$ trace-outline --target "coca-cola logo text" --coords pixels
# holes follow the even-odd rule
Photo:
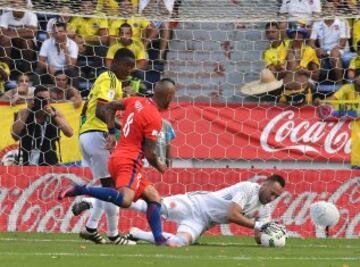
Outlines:
[[[320,154],[322,149],[326,154],[335,154],[341,152],[347,154],[351,154],[351,133],[349,127],[350,123],[345,121],[329,122],[320,121],[312,122],[306,119],[295,119],[295,112],[289,109],[278,114],[267,123],[262,132],[260,138],[260,146],[267,152],[276,152],[284,150],[294,150],[305,154],[310,152]]]

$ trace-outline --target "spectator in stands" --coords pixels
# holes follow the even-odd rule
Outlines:
[[[129,14],[133,14],[137,13],[135,8],[134,10],[134,4],[137,4],[138,0],[120,0],[122,1],[114,0],[98,0],[97,3],[96,7],[96,11],[100,13],[105,13],[109,15],[117,16],[122,15],[129,16]]]
[[[92,55],[104,56],[107,50],[99,48],[99,47],[108,45],[109,29],[108,20],[101,14],[99,14],[99,17],[79,17],[81,16],[72,17],[69,23],[70,28],[75,31],[76,35],[74,41],[78,44],[79,48],[79,53],[83,55],[87,55],[94,56]],[[94,4],[92,0],[81,0],[81,11],[85,14],[93,14],[95,9]],[[99,49],[94,49],[97,47]]]
[[[17,68],[24,72],[28,72],[31,71],[31,62],[33,61],[35,54],[34,50],[35,44],[35,35],[38,29],[38,20],[36,14],[30,11],[9,11],[2,14],[0,18],[0,25],[1,29],[0,40],[0,56],[6,57],[7,63],[11,66],[11,61],[17,57],[20,57],[22,60],[22,64],[20,67],[18,64]],[[12,48],[17,48],[21,50],[20,55],[15,55],[15,50]]]
[[[291,23],[287,32],[290,39],[286,60],[286,69],[284,77],[284,91],[280,98],[280,103],[289,103],[293,105],[304,104],[310,104],[312,101],[312,82],[318,80],[320,62],[314,49],[306,44],[306,40],[309,36],[309,32],[303,24],[295,23]]]
[[[30,84],[32,84],[31,80],[31,76],[27,74],[22,74],[18,76],[17,81],[16,88],[10,90],[5,93],[1,98],[1,100],[5,101],[10,102],[11,105],[20,104],[24,103],[28,100],[32,99],[34,95],[34,92],[35,88]]]
[[[169,22],[153,22],[155,28],[156,29],[151,32],[150,39],[151,40],[159,38],[160,40],[158,59],[161,63],[162,62],[164,61],[166,57],[166,51],[168,48],[168,44],[171,36],[171,32],[172,24]]]
[[[55,86],[50,87],[50,96],[51,100],[58,101],[72,101],[74,105],[75,109],[80,107],[82,102],[82,98],[80,92],[74,87],[70,85],[70,81],[68,77],[64,71],[63,70],[59,70],[54,73],[55,79]]]
[[[348,77],[351,81],[352,80],[357,76],[360,75],[360,39],[357,44],[357,56],[351,59],[350,64],[348,70]]]
[[[127,48],[131,50],[135,54],[136,62],[136,68],[142,70],[146,68],[148,63],[148,56],[143,44],[141,41],[133,39],[133,35],[131,26],[127,23],[123,23],[119,29],[118,36],[118,40],[109,47],[106,57],[106,65],[108,68],[111,64],[115,54],[118,49],[123,48]]]
[[[69,77],[73,78],[78,76],[78,71],[76,66],[78,54],[78,46],[74,41],[67,37],[66,24],[64,23],[59,23],[54,25],[54,32],[52,37],[43,42],[39,54],[39,60],[38,65],[36,71],[37,74],[41,75],[41,83],[47,84],[54,83],[52,78],[56,71],[60,70],[64,70]]]
[[[117,40],[120,28],[120,26],[126,23],[130,25],[132,30],[132,39],[140,41],[144,44],[145,49],[147,49],[152,39],[151,39],[156,33],[153,24],[145,18],[136,15],[132,15],[129,19],[118,19],[110,21],[109,38],[109,45],[113,44]]]
[[[173,13],[174,9],[177,14],[177,10],[180,1],[172,0],[156,1],[148,0],[139,0],[138,6],[139,14],[144,15],[152,15],[155,13],[160,16],[165,17],[172,17],[173,15],[177,16]],[[159,51],[158,55],[158,59],[160,62],[164,60],[166,52],[171,35],[171,23],[167,21],[162,22],[154,21],[153,24],[157,30],[151,32],[150,40],[156,39],[156,35],[158,35],[160,39]]]
[[[320,15],[321,11],[321,1],[319,0],[282,0],[282,4],[280,8],[279,12],[281,15],[285,15],[292,18],[301,19],[305,19],[310,20],[312,16],[316,16]]]
[[[356,51],[358,50],[357,44],[360,40],[360,17],[359,19],[355,19],[353,23],[352,30],[352,38],[353,44],[352,42],[353,50]]]
[[[342,13],[345,9],[347,13],[354,12],[356,12],[357,11],[356,4],[358,1],[356,0],[334,0],[334,1],[336,5],[337,10],[342,11]]]
[[[61,15],[57,16],[48,20],[46,27],[46,31],[50,37],[52,33],[53,34],[54,29],[54,25],[59,23],[63,23],[67,24],[70,22],[71,16],[69,15]],[[75,33],[68,24],[67,27],[67,34],[69,38],[73,38],[75,37]],[[62,7],[60,11],[65,14],[70,14],[73,12],[69,7],[65,6],[63,7]]]
[[[343,79],[343,73],[342,56],[345,52],[344,51],[347,41],[350,37],[350,30],[347,21],[343,19],[338,18],[334,18],[336,9],[335,2],[328,0],[324,6],[324,10],[325,14],[331,16],[331,19],[327,19],[314,22],[310,38],[309,45],[315,49],[317,53],[318,58],[324,60],[321,60],[321,68],[329,70],[334,68],[335,76],[335,82],[341,82]],[[319,47],[315,46],[318,42]]]
[[[341,103],[337,104],[338,108],[341,112],[340,114],[344,115],[348,115],[352,114],[357,116],[358,118],[360,115],[360,108],[359,104],[360,98],[360,75],[359,75],[355,78],[354,83],[344,85],[331,96],[326,99],[329,100],[339,100],[354,101],[354,103]],[[321,101],[318,100],[314,103],[317,104]],[[354,110],[356,113],[355,115],[353,112]]]
[[[60,130],[66,137],[71,137],[73,134],[73,129],[60,111],[50,106],[50,94],[48,89],[43,86],[37,86],[34,92],[34,100],[28,107],[21,110],[16,114],[16,119],[12,126],[12,135],[15,140],[20,140],[19,145],[20,145],[18,161],[25,165],[34,165],[47,166],[56,165],[59,163],[59,159],[57,155],[57,149],[60,144]]]
[[[287,40],[286,42],[281,39],[281,35],[279,25],[277,22],[270,22],[266,24],[265,29],[266,38],[269,40],[269,46],[263,53],[263,60],[267,68],[272,71],[277,78],[282,79],[286,66],[287,47],[289,42]]]
[[[5,85],[9,78],[10,73],[10,69],[8,63],[2,57],[0,60],[0,97],[5,91]]]
[[[279,14],[285,16],[292,21],[301,19],[304,20],[307,25],[311,24],[312,18],[320,15],[321,11],[321,0],[282,0],[282,3],[280,7]],[[283,39],[286,38],[286,30],[288,27],[288,23],[285,21],[279,22],[279,24]]]

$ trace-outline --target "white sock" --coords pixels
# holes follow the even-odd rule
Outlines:
[[[132,203],[130,207],[132,209],[142,213],[146,213],[148,205],[147,204],[145,200],[140,199],[135,202]],[[163,218],[167,219],[167,208],[164,203],[165,202],[161,201],[161,208],[160,212]]]
[[[106,214],[107,218],[107,226],[108,230],[107,233],[108,237],[114,237],[118,235],[119,234],[118,229],[119,214],[120,208],[112,203],[106,202],[103,203],[103,208]]]
[[[105,203],[105,202],[101,200],[95,199],[93,204],[93,208],[90,211],[90,215],[88,220],[86,223],[86,227],[93,229],[97,229],[98,227],[99,222],[101,218],[103,210],[103,203]]]
[[[137,200],[138,201],[132,203],[130,207],[130,208],[142,213],[146,213],[147,209],[147,204],[144,200],[141,199]]]
[[[136,229],[135,231],[131,231],[131,233],[135,238],[152,243],[155,243],[154,238],[152,232],[147,232],[140,229]],[[176,244],[180,246],[184,246],[188,245],[188,241],[183,238],[170,233],[164,232],[163,231],[163,236],[171,242]]]

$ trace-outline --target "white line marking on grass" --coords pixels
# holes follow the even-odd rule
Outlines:
[[[62,242],[69,242],[78,243],[86,241],[84,240],[79,238],[78,240],[72,239],[46,239],[28,238],[0,238],[0,241],[14,241],[31,242],[55,242],[53,243]]]
[[[0,238],[0,241],[10,241],[33,242],[43,242],[66,243],[79,243],[90,242],[85,240],[78,238],[80,239],[53,239],[31,238]],[[345,245],[341,245],[319,244],[295,244],[286,246],[288,248],[337,248],[342,247],[340,248],[356,249],[360,249],[360,246]],[[225,247],[230,246],[249,246],[253,245],[248,243],[234,242],[201,242],[200,241],[199,246],[221,246]],[[257,248],[257,246],[254,242],[253,246]]]
[[[51,257],[98,257],[135,258],[150,258],[167,259],[190,260],[210,260],[217,261],[232,260],[237,261],[242,260],[246,261],[255,260],[277,260],[281,261],[286,260],[291,260],[318,261],[332,261],[336,260],[353,261],[360,261],[360,257],[265,257],[261,256],[257,257],[252,257],[243,255],[234,257],[221,255],[222,256],[198,256],[188,255],[190,256],[182,255],[158,254],[117,254],[101,253],[97,254],[93,253],[79,253],[61,252],[47,253],[37,252],[33,253],[19,252],[9,252],[0,252],[0,256],[37,256],[44,257],[42,256]]]
[[[339,248],[360,249],[360,246],[345,245],[341,245],[319,244],[290,244],[292,245],[288,245],[285,247],[298,248]],[[226,246],[249,246],[253,245],[248,243],[234,242],[199,242],[200,247],[201,246],[203,246],[210,245],[208,246],[214,245],[227,247]],[[254,247],[256,247],[257,246],[254,241]]]

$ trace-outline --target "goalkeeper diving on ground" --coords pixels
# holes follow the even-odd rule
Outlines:
[[[164,219],[169,221],[176,222],[177,226],[176,234],[167,233],[163,232],[164,237],[168,239],[171,243],[180,247],[194,244],[199,237],[206,231],[215,225],[222,224],[234,223],[241,226],[254,229],[255,239],[258,244],[260,244],[262,231],[269,227],[275,228],[276,224],[271,219],[272,203],[284,192],[285,182],[284,178],[279,175],[271,175],[266,178],[262,185],[252,182],[240,182],[230,186],[214,192],[206,191],[202,191],[190,192],[166,197],[162,199],[161,214]],[[140,240],[155,243],[152,233],[133,227],[130,231],[127,237],[135,241]],[[79,202],[74,204],[75,208],[78,212],[76,215],[80,214],[79,210],[84,210],[91,207],[91,199],[86,198]],[[145,213],[147,209],[147,203],[141,199],[132,204],[130,208]]]

